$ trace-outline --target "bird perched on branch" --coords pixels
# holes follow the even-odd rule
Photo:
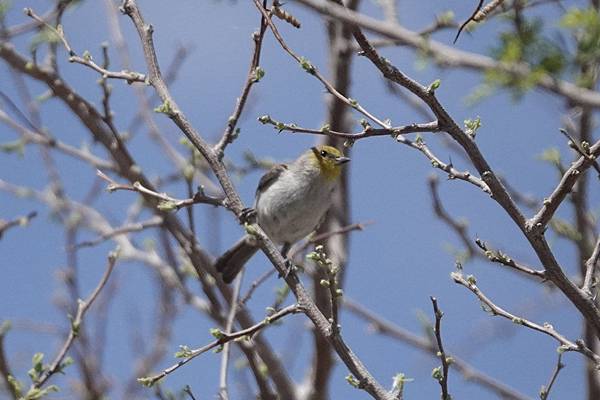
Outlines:
[[[315,230],[330,206],[333,192],[337,185],[342,171],[342,165],[351,160],[335,147],[320,145],[309,149],[291,164],[281,164],[274,167],[261,177],[256,193],[254,207],[258,224],[276,244],[282,245],[282,254],[285,258],[291,246]],[[224,282],[231,283],[244,265],[258,250],[256,240],[250,235],[245,235],[216,261],[215,267],[221,274]]]

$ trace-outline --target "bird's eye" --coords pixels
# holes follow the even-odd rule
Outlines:
[[[323,150],[321,150],[320,155],[323,157],[327,157],[328,155],[327,151]]]

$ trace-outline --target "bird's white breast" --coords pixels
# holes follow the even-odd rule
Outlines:
[[[337,184],[337,180],[327,180],[318,171],[308,172],[301,172],[294,170],[293,166],[288,170],[283,171],[276,181],[257,196],[255,207],[259,224],[272,240],[281,244],[286,243],[292,244],[305,237],[315,229],[328,209],[331,203],[331,195]],[[299,180],[298,175],[302,174],[303,178]]]

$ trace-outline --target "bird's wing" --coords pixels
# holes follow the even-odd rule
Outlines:
[[[256,192],[256,196],[263,192],[276,181],[283,172],[289,168],[286,164],[279,164],[274,166],[262,176],[259,182]]]

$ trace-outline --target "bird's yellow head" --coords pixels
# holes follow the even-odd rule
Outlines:
[[[309,150],[310,154],[310,158],[314,165],[318,167],[321,172],[326,179],[336,179],[340,176],[342,165],[350,161],[350,158],[344,156],[340,150],[334,147],[325,145],[314,146]]]

